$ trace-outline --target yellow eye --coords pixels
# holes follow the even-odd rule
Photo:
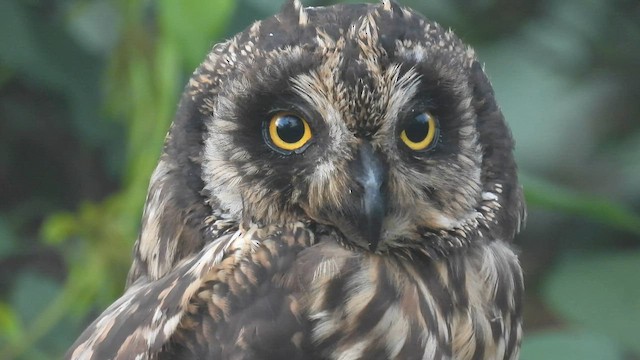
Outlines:
[[[402,132],[401,131],[400,137],[406,146],[413,150],[418,151],[426,149],[433,145],[437,142],[437,138],[438,128],[436,119],[430,114],[425,112],[416,116],[407,124]]]
[[[270,121],[266,124],[264,134],[268,144],[275,150],[286,153],[302,151],[312,137],[310,126],[305,120],[295,114],[284,112],[279,112],[272,117]]]

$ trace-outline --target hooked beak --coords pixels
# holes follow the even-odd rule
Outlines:
[[[375,251],[380,240],[383,220],[386,212],[387,202],[386,190],[387,170],[385,164],[380,155],[375,153],[370,143],[364,141],[359,149],[358,157],[354,160],[355,172],[355,179],[361,187],[361,202],[359,210],[359,218],[356,225],[358,231],[363,238],[368,242],[368,246],[371,251]]]

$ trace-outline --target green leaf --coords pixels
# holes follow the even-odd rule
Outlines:
[[[65,336],[64,331],[60,334],[50,331],[60,317],[61,312],[57,312],[56,316],[52,317],[45,315],[62,292],[60,285],[47,277],[34,272],[25,272],[18,275],[16,282],[10,297],[10,303],[15,319],[7,318],[15,322],[12,331],[18,331],[22,333],[20,337],[11,337],[9,342],[0,349],[0,353],[10,359],[22,355],[26,358],[32,359],[41,358],[38,354],[43,351],[47,353],[56,352],[61,352],[59,341],[54,341],[61,336]],[[52,318],[52,323],[42,327],[44,317]],[[35,345],[35,339],[42,339],[46,340]]]
[[[78,225],[75,217],[72,213],[56,213],[48,217],[42,226],[41,231],[44,242],[52,245],[61,244],[71,236],[77,232]]]
[[[24,336],[24,330],[16,314],[14,309],[8,305],[4,303],[0,303],[0,329],[2,329],[2,337],[0,337],[0,345],[4,345],[8,342],[9,343],[14,343]]]
[[[529,176],[520,174],[528,204],[541,207],[550,210],[554,210],[576,215],[582,216],[618,229],[631,232],[640,235],[640,215],[633,212],[622,205],[606,199],[568,189],[552,183],[538,177]]]
[[[66,24],[70,33],[78,43],[91,52],[97,54],[107,54],[112,51],[118,39],[118,29],[120,25],[121,19],[114,4],[108,1],[100,0],[99,1],[79,2],[73,4]]]
[[[578,254],[566,257],[552,273],[544,285],[543,292],[545,301],[558,313],[571,322],[617,339],[640,355],[640,342],[638,342],[638,327],[640,323],[640,282],[637,277],[640,272],[640,250],[631,252]]]
[[[27,272],[19,275],[11,297],[11,304],[18,316],[24,324],[30,324],[34,322],[40,312],[48,305],[50,301],[60,290],[60,286],[50,279],[34,273]]]
[[[9,337],[10,342],[1,344],[0,353],[7,358],[32,359],[60,358],[68,346],[75,338],[80,331],[80,323],[76,321],[61,321],[66,315],[78,307],[78,301],[91,289],[87,287],[86,282],[76,281],[69,283],[62,289],[56,284],[46,278],[33,273],[24,273],[18,280],[12,296],[12,305],[16,324],[20,336]]]
[[[168,40],[180,46],[180,52],[185,60],[185,65],[189,72],[198,65],[209,51],[212,44],[219,38],[229,22],[235,5],[235,1],[229,0],[184,0],[180,1],[168,0],[161,0],[159,8],[159,21],[164,36],[167,36]]]
[[[540,359],[551,360],[620,360],[624,359],[623,352],[618,344],[608,337],[596,334],[585,332],[550,331],[535,334],[525,335],[521,351],[521,360],[536,360]]]

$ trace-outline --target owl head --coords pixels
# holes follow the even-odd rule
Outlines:
[[[213,219],[264,224],[303,220],[338,232],[346,245],[366,251],[381,252],[404,248],[423,249],[436,252],[486,239],[510,240],[518,230],[525,211],[512,152],[513,142],[489,82],[473,51],[449,31],[411,10],[385,0],[378,4],[341,5],[305,9],[297,0],[288,2],[279,14],[256,23],[229,40],[215,46],[188,83],[162,157],[151,182],[139,248],[144,246],[145,231],[156,239],[170,239],[163,246],[173,253],[202,245]]]

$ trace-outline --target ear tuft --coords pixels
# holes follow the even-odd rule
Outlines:
[[[304,27],[308,24],[308,15],[303,6],[302,5],[300,0],[288,0],[283,6],[280,13],[279,17],[281,21],[286,21],[294,23]]]
[[[399,4],[392,0],[382,0],[382,9],[385,11],[390,12],[392,16],[397,15],[401,17],[404,15],[402,9]]]

